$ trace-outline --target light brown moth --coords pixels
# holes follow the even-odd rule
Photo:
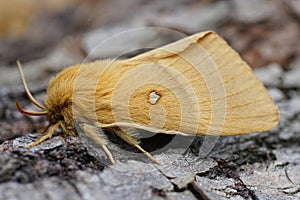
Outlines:
[[[113,157],[106,146],[107,142],[100,130],[105,130],[114,133],[131,145],[137,148],[153,161],[158,162],[139,145],[134,133],[139,129],[145,130],[156,133],[165,134],[228,136],[268,130],[274,127],[278,122],[278,111],[271,98],[262,83],[256,78],[251,69],[241,58],[223,39],[213,32],[201,32],[165,46],[150,51],[126,60],[101,60],[86,64],[80,64],[68,67],[52,78],[48,86],[46,99],[43,105],[37,102],[31,94],[26,84],[20,64],[19,68],[25,89],[30,100],[43,111],[39,112],[25,111],[16,101],[16,106],[21,113],[28,115],[46,115],[50,125],[44,129],[49,132],[27,147],[30,148],[37,145],[53,135],[55,129],[61,128],[65,136],[77,136],[75,126],[76,122],[86,134],[101,146],[112,163],[114,163]]]

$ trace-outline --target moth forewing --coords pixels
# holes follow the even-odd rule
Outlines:
[[[197,135],[235,135],[259,131],[264,131],[273,128],[278,122],[278,111],[266,89],[260,81],[256,78],[251,69],[242,59],[237,52],[230,47],[223,39],[213,32],[205,32],[196,34],[178,41],[174,43],[135,57],[128,61],[133,65],[139,65],[142,63],[154,62],[160,65],[168,66],[180,73],[184,79],[189,81],[189,87],[191,86],[197,99],[200,110],[192,110],[189,112],[200,112],[200,118],[197,131]],[[181,82],[180,87],[188,87],[185,83]],[[189,102],[191,106],[196,102]],[[153,73],[148,76],[157,76]],[[164,127],[166,130],[170,127]]]

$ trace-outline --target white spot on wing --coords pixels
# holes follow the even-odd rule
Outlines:
[[[152,91],[149,95],[149,103],[153,105],[155,105],[159,99],[160,98],[160,94],[159,96],[155,91]]]

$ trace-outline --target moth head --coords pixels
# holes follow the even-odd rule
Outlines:
[[[75,129],[73,125],[72,114],[72,103],[70,102],[65,102],[62,104],[52,102],[52,104],[44,106],[35,99],[34,98],[28,88],[24,75],[21,65],[19,61],[17,61],[17,63],[21,76],[24,87],[27,95],[30,101],[42,110],[43,111],[37,112],[33,111],[29,111],[22,109],[17,101],[16,103],[16,107],[21,114],[32,116],[46,116],[50,124],[46,127],[45,131],[52,125],[56,125],[58,124],[62,129],[65,134],[70,135],[75,135]]]
[[[46,116],[50,124],[55,124],[59,123],[61,128],[66,135],[71,135],[75,136],[75,129],[73,121],[72,112],[72,103],[70,102],[66,102],[62,104],[57,104],[51,107],[46,107],[48,112]]]

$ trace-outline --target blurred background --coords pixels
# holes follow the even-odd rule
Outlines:
[[[120,0],[109,1],[105,0],[45,0],[41,1],[35,0],[2,0],[0,4],[0,62],[2,66],[13,64],[18,58],[23,62],[44,58],[59,48],[79,60],[81,56],[90,51],[88,43],[93,40],[95,31],[104,38],[124,30],[132,28],[153,26],[173,29],[188,35],[208,29],[216,31],[228,41],[243,57],[252,67],[260,67],[273,62],[279,63],[286,69],[290,69],[292,63],[299,59],[299,29],[300,7],[298,0],[232,0],[228,1],[216,0],[180,0],[176,1],[168,0],[163,1],[129,0],[125,2]]]

